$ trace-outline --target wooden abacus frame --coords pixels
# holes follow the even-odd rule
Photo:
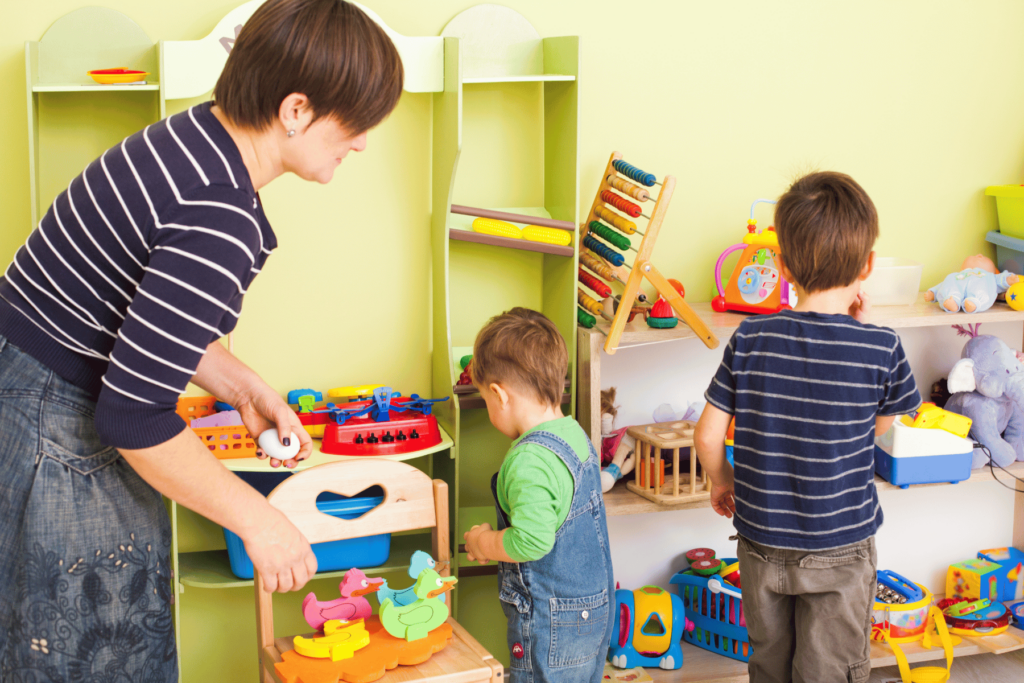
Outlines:
[[[651,255],[675,188],[676,178],[667,174],[662,180],[661,190],[657,197],[639,248],[631,268],[607,265],[625,285],[604,346],[604,351],[610,355],[615,353],[640,289],[641,283],[645,276],[682,319],[709,348],[717,348],[718,339],[650,260]],[[618,174],[613,165],[615,161],[623,159],[621,153],[613,152],[606,167],[587,218],[581,227],[580,236],[580,249],[592,221],[601,221],[597,214],[597,208],[608,206],[601,198],[602,191],[609,190],[617,193],[616,189],[608,183],[608,176]]]

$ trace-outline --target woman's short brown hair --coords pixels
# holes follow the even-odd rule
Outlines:
[[[863,188],[848,175],[834,172],[816,172],[798,179],[780,198],[775,209],[775,223],[782,259],[796,283],[808,294],[848,286],[856,280],[867,262],[879,233],[877,212],[872,201]]]
[[[528,392],[542,403],[552,406],[560,406],[568,364],[568,356],[565,343],[557,327],[544,315],[531,309],[516,307],[489,320],[476,338],[470,373],[476,386],[482,386],[493,382],[510,385],[521,391]]]
[[[314,120],[325,116],[335,118],[354,136],[378,125],[396,106],[403,88],[403,67],[396,48],[382,28],[357,7],[343,0],[269,0],[258,8],[239,33],[214,90],[214,100],[233,124],[255,130],[265,130],[277,117],[281,103],[290,93],[302,93],[309,99]]]

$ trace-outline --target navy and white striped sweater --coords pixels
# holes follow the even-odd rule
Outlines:
[[[824,550],[858,542],[874,535],[883,518],[874,483],[874,418],[914,412],[922,402],[898,336],[891,330],[857,322],[851,316],[785,311],[772,315],[750,317],[741,323],[724,352],[723,360],[705,395],[710,403],[735,417],[735,527],[741,535],[766,546],[802,550]]]
[[[143,448],[163,443],[185,427],[174,411],[176,400],[194,374],[208,344],[235,328],[245,292],[277,243],[235,144],[205,103],[152,125],[102,154],[60,194],[0,280],[0,334],[72,383],[97,396],[96,427],[104,443],[123,448]]]

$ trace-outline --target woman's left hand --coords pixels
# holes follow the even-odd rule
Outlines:
[[[288,438],[289,432],[300,440],[300,451],[295,457],[283,462],[285,468],[293,468],[301,461],[309,457],[312,451],[312,440],[302,425],[297,415],[277,392],[263,382],[261,386],[255,387],[235,406],[250,434],[257,440],[264,430],[276,427],[281,438]],[[283,461],[271,458],[270,463],[272,467],[280,467]],[[268,456],[258,447],[256,456],[262,459]]]

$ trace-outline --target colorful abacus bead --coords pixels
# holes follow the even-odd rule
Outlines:
[[[589,230],[595,235],[604,239],[620,250],[626,250],[630,248],[631,244],[629,238],[624,235],[613,230],[598,221],[591,221],[589,225]]]
[[[593,236],[588,234],[584,239],[584,246],[585,246],[599,256],[615,266],[622,266],[625,262],[623,255],[619,253]]]
[[[476,218],[472,224],[473,229],[475,232],[514,239],[521,239],[524,231],[513,224],[499,220],[487,218]]]
[[[571,234],[569,231],[560,229],[533,225],[529,225],[522,229],[522,238],[527,240],[560,246],[568,246],[571,241]]]
[[[578,324],[588,329],[593,328],[596,324],[596,318],[578,307],[577,312],[577,318]]]
[[[583,290],[578,288],[578,301],[579,305],[590,313],[598,316],[602,314],[603,308],[602,303],[587,295]]]
[[[600,277],[609,282],[616,278],[610,266],[592,252],[587,249],[580,249],[580,262]]]
[[[603,298],[611,296],[612,292],[610,287],[595,276],[586,272],[581,266],[578,270],[578,278],[580,282]]]
[[[605,206],[596,206],[594,210],[595,215],[599,218],[627,235],[631,235],[636,232],[637,228],[635,223],[621,216]]]
[[[622,175],[642,185],[649,187],[653,186],[656,182],[656,178],[653,174],[643,171],[620,159],[613,161],[613,168]]]
[[[637,204],[633,203],[609,190],[603,190],[600,195],[601,200],[633,218],[641,216],[641,209]]]
[[[624,179],[614,174],[609,174],[605,179],[611,187],[641,202],[645,202],[650,199],[650,195],[647,190],[631,183]]]

